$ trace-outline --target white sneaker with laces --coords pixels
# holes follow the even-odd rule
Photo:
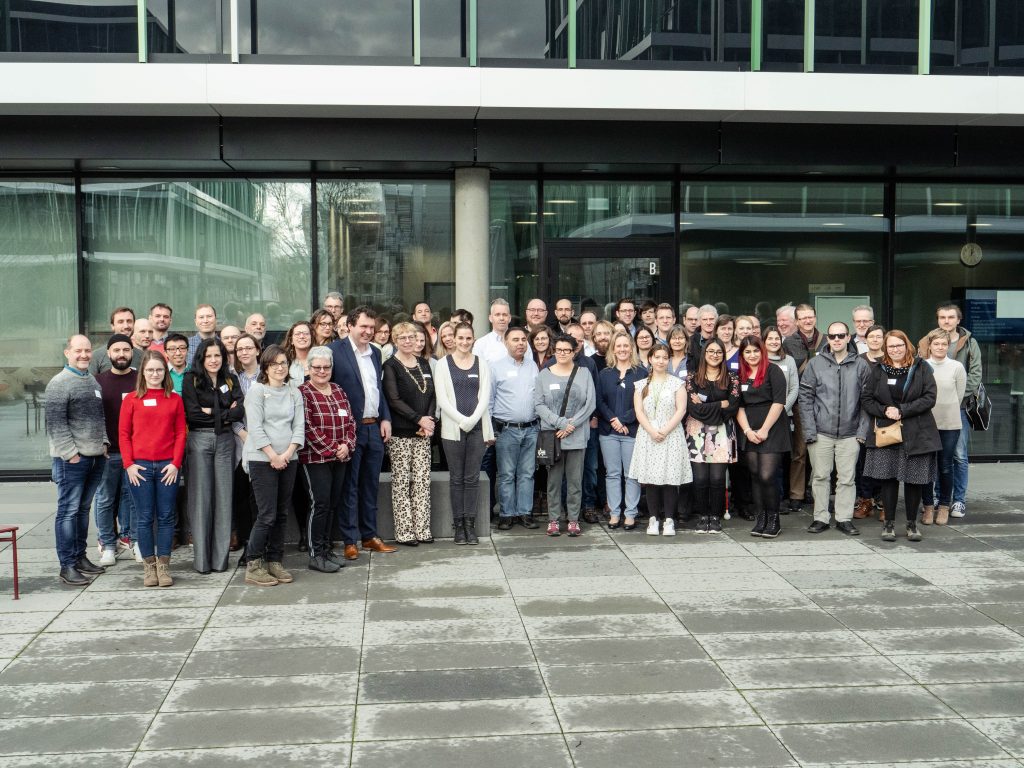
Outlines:
[[[966,516],[966,503],[959,501],[955,501],[950,508],[950,517],[957,518],[962,518]]]
[[[649,519],[648,527],[646,531],[647,535],[651,535],[655,536],[659,535],[659,522],[657,516],[652,515]]]
[[[137,541],[132,546],[132,550],[134,558],[137,563],[142,563],[143,559]]]
[[[662,535],[665,536],[672,536],[676,535],[674,520],[668,516],[665,521],[663,526]]]
[[[116,565],[116,557],[115,548],[111,547],[112,548],[101,548],[99,566],[108,567]]]

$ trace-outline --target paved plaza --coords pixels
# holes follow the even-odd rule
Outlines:
[[[361,559],[334,576],[310,572],[290,545],[296,583],[263,589],[244,585],[241,571],[202,577],[187,568],[188,548],[176,551],[173,589],[142,589],[140,566],[124,557],[84,591],[60,586],[53,544],[53,485],[0,485],[0,523],[20,524],[22,600],[12,601],[10,551],[0,554],[0,768],[39,766],[298,766],[539,768],[549,767],[881,765],[1004,768],[1024,766],[1024,474],[1020,464],[972,466],[970,517],[946,528],[923,527],[924,542],[882,543],[877,520],[862,521],[860,538],[805,533],[810,515],[783,517],[784,534],[776,541],[755,540],[735,519],[718,538],[686,531],[672,539],[589,527],[582,538],[547,538],[539,531],[496,532],[475,548],[446,542]]]

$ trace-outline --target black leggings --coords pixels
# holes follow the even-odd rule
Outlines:
[[[895,479],[880,480],[881,496],[886,522],[895,522],[895,514],[899,492],[899,481]],[[916,522],[917,514],[922,498],[923,486],[914,484],[904,483],[903,485],[906,515],[907,523]]]
[[[650,516],[663,520],[674,517],[678,503],[679,487],[672,485],[644,485],[646,493],[648,510]]]
[[[779,504],[779,498],[775,484],[775,476],[780,467],[783,453],[761,453],[754,451],[745,451],[744,456],[745,463],[749,472],[755,513],[762,511],[772,513],[777,512]]]
[[[693,507],[701,517],[713,516],[721,516],[724,510],[725,502],[725,479],[727,464],[692,462],[691,466],[693,475]]]

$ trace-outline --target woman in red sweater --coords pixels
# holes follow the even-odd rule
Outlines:
[[[144,563],[144,586],[170,586],[174,583],[168,571],[176,513],[178,474],[183,461],[186,438],[186,425],[183,401],[174,391],[166,360],[159,352],[147,351],[142,358],[135,393],[123,398],[119,421],[119,432],[123,462],[136,512],[138,544]],[[156,522],[156,538],[154,547],[154,517]]]

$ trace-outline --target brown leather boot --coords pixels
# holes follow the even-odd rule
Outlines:
[[[856,502],[854,511],[853,518],[858,519],[864,519],[872,517],[873,511],[873,504],[871,498],[858,498]]]
[[[150,557],[145,559],[143,563],[144,573],[144,579],[143,583],[144,587],[156,587],[159,583],[156,568],[156,557]]]
[[[935,515],[935,525],[947,525],[949,517],[950,507],[945,505],[939,505],[936,510]]]
[[[921,523],[924,525],[930,525],[934,522],[939,522],[936,520],[935,507],[932,505],[922,505]],[[947,511],[947,517],[948,515],[948,509]],[[944,524],[943,522],[938,524]]]
[[[170,574],[169,567],[170,557],[163,556],[158,558],[155,568],[159,587],[169,587],[173,585],[173,579]]]

